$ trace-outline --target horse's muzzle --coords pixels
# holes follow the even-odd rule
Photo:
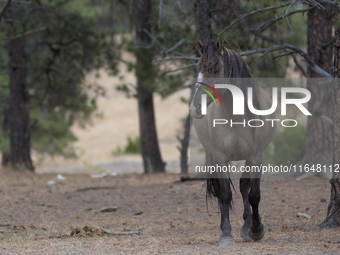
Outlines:
[[[197,109],[194,105],[190,105],[189,108],[191,116],[196,119],[200,119],[204,117],[203,116],[201,113],[200,108],[200,106],[198,111]]]

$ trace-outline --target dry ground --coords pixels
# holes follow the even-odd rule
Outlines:
[[[207,214],[205,198],[205,183],[200,181],[178,182],[179,176],[158,174],[148,176],[136,174],[118,177],[92,178],[88,175],[65,175],[66,181],[53,185],[47,185],[47,180],[56,179],[56,174],[15,173],[0,169],[1,178],[0,183],[0,223],[11,223],[11,227],[0,227],[0,230],[9,231],[0,234],[0,254],[124,254],[128,253],[149,254],[163,253],[168,254],[288,254],[335,254],[340,252],[340,229],[326,230],[318,230],[311,228],[321,222],[325,215],[329,197],[329,181],[322,179],[310,179],[297,182],[292,179],[282,179],[274,178],[262,180],[262,200],[260,208],[262,218],[267,234],[261,242],[244,242],[239,236],[239,231],[243,223],[242,216],[243,207],[239,193],[234,195],[234,210],[231,214],[232,232],[236,242],[228,247],[219,248],[217,244],[221,233],[219,229],[219,215],[214,204]],[[97,236],[95,232],[92,237],[70,236],[71,230],[88,226],[99,229],[103,227],[112,231],[142,231],[145,235],[137,236]],[[76,190],[91,185],[113,187],[108,189],[81,191]],[[103,206],[118,206],[118,211],[106,213],[99,212]],[[298,212],[309,214],[311,219],[300,218],[296,216]]]

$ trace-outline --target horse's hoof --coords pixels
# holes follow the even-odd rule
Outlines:
[[[260,230],[255,230],[253,229],[252,231],[252,227],[250,227],[249,234],[249,235],[254,241],[258,241],[262,239],[264,237],[265,233],[264,228],[261,222],[259,229]]]
[[[242,238],[246,241],[248,242],[252,241],[251,237],[249,235],[249,230],[250,232],[249,228],[241,228],[240,234],[241,238]]]
[[[219,247],[227,245],[231,243],[232,242],[234,242],[234,240],[233,236],[229,235],[231,236],[221,236],[219,243]]]

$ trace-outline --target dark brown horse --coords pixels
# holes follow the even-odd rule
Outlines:
[[[223,103],[219,104],[211,103],[213,99],[207,99],[206,115],[202,113],[202,94],[207,93],[207,87],[203,84],[212,83],[233,84],[246,95],[249,87],[253,90],[252,102],[255,109],[264,110],[271,108],[272,102],[267,93],[256,84],[251,75],[248,67],[244,60],[233,52],[223,47],[219,38],[216,43],[210,42],[204,45],[197,39],[197,49],[201,55],[196,68],[197,74],[197,82],[194,87],[193,94],[190,104],[190,110],[197,135],[206,152],[206,166],[223,166],[228,165],[230,161],[246,160],[246,166],[262,166],[263,158],[263,152],[272,140],[275,128],[273,123],[264,121],[263,126],[254,128],[250,126],[236,125],[213,125],[215,119],[226,119],[231,120],[235,123],[247,122],[255,117],[247,108],[244,115],[233,115],[233,100],[236,100],[230,90],[224,89],[216,89]],[[263,239],[264,231],[259,212],[261,171],[243,173],[240,179],[240,191],[243,199],[244,207],[243,219],[244,224],[241,230],[241,237],[247,241]],[[230,174],[225,175],[218,173],[214,178],[207,179],[207,194],[217,197],[221,211],[221,226],[222,234],[219,245],[225,245],[233,240],[229,218],[229,210],[231,206],[232,196]],[[266,117],[275,119],[274,113]],[[256,119],[262,119],[265,117],[256,115]]]

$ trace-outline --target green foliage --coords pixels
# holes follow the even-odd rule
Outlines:
[[[276,17],[280,17],[287,9],[286,7],[264,12],[260,12],[245,19],[223,34],[218,35],[225,27],[231,24],[238,19],[241,15],[258,9],[286,3],[286,1],[278,0],[265,0],[257,1],[247,0],[242,2],[236,1],[226,1],[228,6],[227,11],[211,11],[212,21],[211,26],[213,39],[216,40],[218,36],[224,41],[224,46],[237,52],[269,47],[282,43],[290,43],[299,47],[305,45],[306,41],[306,27],[307,15],[302,13],[297,13],[277,22],[270,26],[260,33],[254,31],[263,23]],[[160,9],[159,1],[152,1],[153,8],[152,25],[152,33],[153,39],[152,46],[156,49],[156,59],[166,58],[174,56],[188,56],[196,57],[195,46],[195,41],[197,37],[195,17],[195,5],[188,1],[167,0],[162,2],[161,11],[155,11]],[[289,64],[287,56],[276,59],[273,58],[286,51],[282,50],[274,53],[269,53],[259,57],[260,54],[254,56],[246,57],[246,60],[254,77],[268,78],[273,77],[277,78],[281,77],[285,77],[287,68]],[[156,63],[161,71],[166,68],[173,69],[195,63],[193,60],[178,60],[166,62],[172,67],[168,67],[165,63]],[[181,82],[193,75],[193,69],[189,69],[175,73],[178,77],[182,76]],[[224,8],[222,1],[212,0],[210,3],[212,9]],[[294,3],[288,10],[291,12],[302,6]],[[185,43],[180,44],[175,50],[167,51],[184,39]],[[169,86],[165,82],[164,87]]]
[[[281,131],[276,130],[274,137],[270,145],[264,152],[264,164],[279,165],[289,166],[291,164],[296,164],[304,156],[305,148],[306,131],[306,127],[302,125],[298,125],[293,128],[288,128],[290,127],[285,128]]]
[[[127,68],[128,72],[134,72],[141,82],[143,80],[143,88],[151,92],[157,93],[164,98],[178,90],[188,78],[193,76],[192,69],[172,74],[165,73],[166,67],[164,64],[152,63],[159,51],[170,48],[180,39],[184,39],[191,41],[190,46],[186,43],[177,49],[185,54],[190,54],[194,48],[193,43],[196,37],[192,29],[194,18],[191,11],[193,5],[187,1],[179,3],[173,0],[168,0],[162,1],[162,16],[167,18],[166,22],[161,18],[160,20],[158,9],[160,1],[152,0],[152,7],[151,26],[152,40],[151,44],[137,49],[134,40],[134,35],[123,33],[125,32],[130,32],[128,28],[134,25],[133,15],[123,15],[119,14],[114,18],[116,34],[120,32],[120,43],[116,43],[116,49],[122,51],[126,51],[133,54],[137,58],[142,60],[142,64],[131,63],[123,60]],[[121,79],[121,84],[116,88],[123,92],[129,97],[136,97],[140,91],[137,91],[137,84],[130,84]],[[126,14],[131,13],[131,11],[127,5],[124,10]],[[122,34],[121,28],[118,24],[125,24],[124,30]],[[117,60],[117,51],[115,57]],[[119,7],[123,8],[124,4]],[[190,18],[190,22],[186,21]]]
[[[61,155],[67,157],[77,157],[72,144],[77,140],[70,127],[77,123],[83,126],[89,123],[92,115],[97,111],[96,98],[106,92],[95,84],[89,84],[84,81],[86,73],[103,65],[105,58],[102,52],[104,44],[107,48],[112,46],[106,39],[106,34],[97,27],[97,19],[89,13],[95,10],[89,6],[80,4],[78,0],[40,0],[33,0],[27,6],[27,11],[30,15],[25,16],[11,24],[2,20],[3,28],[1,32],[1,37],[11,37],[26,33],[31,33],[25,37],[25,51],[27,55],[27,81],[30,98],[30,121],[32,125],[31,136],[31,146],[38,153],[53,155]],[[8,107],[9,97],[9,75],[0,75],[0,125],[3,125],[3,110]],[[9,151],[9,131],[0,130],[0,148],[2,152]],[[0,59],[4,66],[3,71],[7,70],[8,54],[5,48],[0,48]],[[115,71],[115,66],[112,62],[111,68]]]
[[[0,151],[4,153],[9,153],[10,151],[10,144],[8,132],[4,132],[3,130],[0,130]]]
[[[120,44],[120,48],[134,55],[135,57],[143,60],[142,64],[138,64],[126,62],[125,63],[128,72],[135,72],[136,77],[140,77],[140,80],[143,81],[143,88],[160,95],[164,98],[175,92],[184,83],[188,76],[188,71],[184,71],[183,73],[170,74],[164,73],[163,66],[159,65],[156,63],[152,63],[156,53],[154,48],[136,48],[133,38],[126,36],[122,36],[122,41]],[[120,76],[121,83],[116,87],[117,90],[125,93],[127,97],[137,97],[138,92],[137,89],[137,84],[126,83],[124,80],[125,76]]]
[[[13,24],[13,35],[16,36],[22,34],[23,34],[24,30],[23,26],[19,21],[15,21]]]
[[[61,155],[68,158],[73,158],[78,157],[72,145],[73,142],[77,141],[77,139],[70,129],[70,125],[67,116],[64,111],[59,111],[45,112],[41,109],[42,110],[35,110],[31,111],[31,118],[38,120],[34,126],[34,130],[31,135],[32,147],[38,152],[42,154],[55,155]]]
[[[276,22],[272,25],[260,32],[257,30],[264,23],[275,18],[280,16],[287,11],[287,7],[264,12],[260,12],[245,19],[224,33],[219,36],[224,40],[226,47],[235,51],[240,52],[252,50],[260,48],[268,48],[281,43],[289,43],[299,47],[306,45],[306,33],[307,15],[302,13],[298,13],[287,18]],[[245,58],[251,70],[252,77],[269,78],[281,78],[285,77],[287,68],[289,64],[287,56],[275,59],[275,57],[286,51],[281,50],[272,53],[262,54],[258,54],[251,56]],[[243,5],[235,3],[234,8],[240,10],[240,13],[247,13],[254,11],[258,8],[264,8],[279,5],[287,2],[286,1],[276,0],[263,0],[255,2],[256,7],[253,0],[248,0]],[[240,17],[241,14],[234,16],[226,17],[227,22],[219,25],[212,25],[213,33],[217,38],[217,33]],[[289,13],[297,9],[301,9],[300,5],[292,5],[289,10]],[[218,7],[219,2],[215,2]]]
[[[334,24],[334,26],[337,30],[338,29],[340,28],[340,16],[338,12],[337,15],[333,20]],[[340,4],[340,0],[335,0],[336,3]]]
[[[247,59],[247,63],[251,71],[252,76],[255,78],[255,77],[266,78],[281,78],[285,77],[287,67],[289,66],[288,58],[284,58],[279,61],[277,61],[273,60],[274,54],[268,54],[268,56],[267,57],[255,58],[249,58]]]
[[[96,98],[102,94],[100,88],[94,84],[84,84],[85,73],[104,66],[111,75],[118,75],[118,61],[124,62],[128,71],[133,72],[140,77],[149,91],[157,93],[165,97],[177,91],[194,73],[193,67],[174,73],[165,73],[164,71],[194,64],[194,60],[179,60],[152,63],[152,60],[176,56],[187,56],[196,57],[195,42],[197,35],[195,28],[195,6],[192,1],[163,0],[161,6],[159,0],[152,0],[152,13],[151,22],[152,42],[147,47],[136,49],[132,32],[133,23],[133,6],[127,1],[84,0],[31,0],[29,5],[25,5],[24,22],[16,21],[12,24],[3,19],[1,23],[0,40],[4,45],[7,38],[38,30],[25,36],[27,59],[27,79],[29,90],[31,123],[36,123],[32,130],[32,146],[36,151],[53,155],[75,156],[72,144],[76,139],[69,128],[76,123],[83,125],[88,124],[96,108]],[[263,37],[269,37],[275,41],[294,44],[298,47],[306,44],[306,24],[307,16],[300,13],[288,17],[291,27],[284,18],[258,35],[246,28],[255,28],[260,24],[282,14],[288,8],[281,8],[268,12],[261,12],[246,19],[220,36],[224,41],[225,46],[235,51],[244,51],[260,48],[270,47],[276,44]],[[289,64],[287,56],[277,59],[272,59],[285,51],[280,51],[262,56],[247,57],[246,60],[254,77],[284,77]],[[256,9],[252,0],[239,1],[227,1],[233,11],[212,12],[212,35],[215,40],[223,28],[235,21],[240,15]],[[0,74],[0,126],[2,122],[2,111],[7,107],[9,98],[9,76]],[[137,96],[137,84],[127,84],[121,75],[121,84],[117,88],[130,96]],[[145,60],[141,65],[126,61],[121,58],[123,50]],[[0,129],[0,151],[9,150],[8,132]],[[281,0],[255,0],[257,7],[262,8],[285,3]],[[3,46],[0,50],[1,73],[6,71],[8,62],[8,54]],[[223,1],[211,0],[211,9],[220,8]],[[302,6],[295,4],[290,7],[290,12]],[[140,144],[135,140],[131,139],[131,144]],[[180,40],[184,42],[172,49]],[[121,152],[126,153],[125,147]]]
[[[135,139],[134,139],[129,136],[127,138],[127,144],[123,150],[120,146],[117,146],[117,149],[113,151],[112,150],[112,155],[115,156],[119,156],[125,154],[141,154],[141,148],[140,137],[135,137]]]
[[[31,56],[28,60],[28,65],[42,67],[29,70],[28,75],[28,82],[29,86],[32,90],[31,95],[31,119],[37,122],[32,131],[32,146],[36,151],[53,155],[62,155],[66,157],[76,157],[75,151],[71,145],[77,139],[70,130],[71,126],[77,122],[84,126],[89,119],[93,112],[97,109],[95,95],[90,88],[92,84],[84,84],[85,73],[95,68],[100,66],[101,61],[100,46],[97,39],[95,29],[95,24],[92,18],[85,18],[75,13],[68,12],[68,5],[61,1],[53,1],[54,6],[46,6],[61,14],[57,15],[47,12],[43,12],[33,21],[27,23],[27,29],[34,29],[37,25],[36,20],[46,21],[46,29],[30,39],[27,43],[32,48],[36,45],[38,40],[47,41],[35,48]]]
[[[141,154],[141,148],[140,137],[137,137],[134,139],[129,136],[127,139],[127,143],[128,142],[125,148],[125,153],[130,154]]]

